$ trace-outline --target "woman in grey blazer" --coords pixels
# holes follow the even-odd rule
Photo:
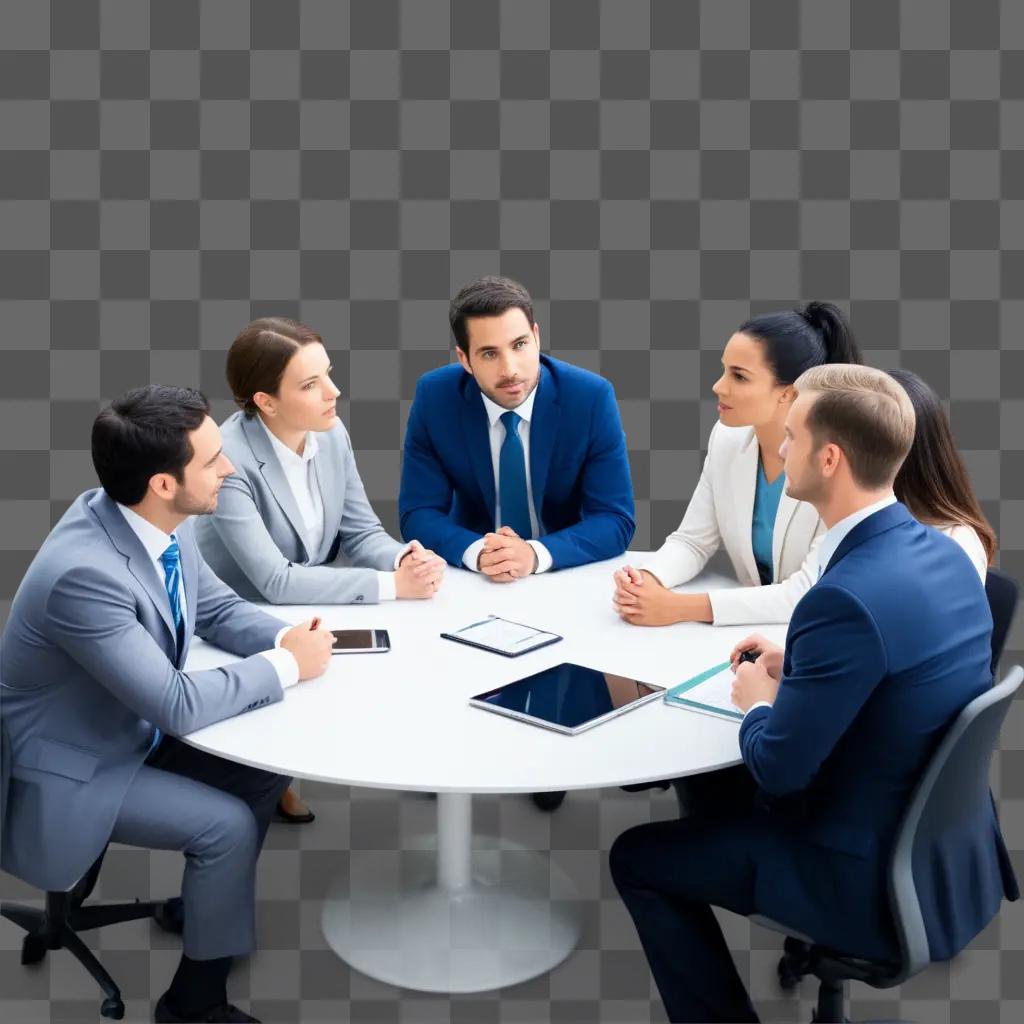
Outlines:
[[[367,498],[356,464],[348,432],[336,414],[335,405],[340,393],[330,378],[330,361],[318,333],[285,317],[254,320],[236,338],[227,356],[227,379],[239,409],[221,425],[225,453],[236,470],[224,483],[215,515],[203,518],[199,541],[205,558],[220,578],[246,599],[278,604],[369,603],[395,598],[430,598],[441,584],[444,562],[414,541],[406,547],[386,533]]]
[[[219,577],[245,599],[279,604],[370,603],[397,598],[430,599],[442,583],[445,562],[414,540],[406,546],[388,535],[369,503],[356,464],[348,432],[336,414],[335,405],[340,393],[330,377],[331,365],[320,336],[310,328],[284,317],[253,320],[236,338],[228,353],[226,371],[230,389],[240,409],[221,425],[224,450],[236,472],[224,481],[215,515],[197,519],[197,538],[205,559]]]

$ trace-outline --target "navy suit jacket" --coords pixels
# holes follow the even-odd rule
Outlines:
[[[533,496],[544,545],[553,557],[552,569],[564,568],[614,557],[626,549],[635,531],[633,496],[625,437],[611,384],[599,376],[542,354],[540,376],[530,426],[530,471]],[[461,565],[465,549],[495,527],[496,490],[489,441],[489,423],[478,384],[460,365],[449,365],[427,373],[419,380],[406,431],[399,502],[401,532],[406,539],[416,538],[454,565]]]
[[[743,759],[764,793],[777,799],[800,793],[799,800],[778,800],[777,807],[796,806],[793,828],[802,840],[844,854],[852,888],[874,884],[881,911],[887,898],[877,885],[883,880],[900,818],[932,752],[961,708],[992,685],[990,640],[992,621],[985,592],[967,555],[953,540],[915,521],[899,502],[871,515],[846,535],[822,575],[795,608],[788,631],[782,677],[774,707],[751,710],[742,723],[740,737]],[[970,831],[947,838],[915,872],[932,960],[946,959],[962,949],[994,916],[1004,895],[1015,900],[1018,892],[991,802],[980,808]],[[879,936],[851,936],[848,948],[872,948]],[[830,915],[829,901],[821,903],[823,919]]]

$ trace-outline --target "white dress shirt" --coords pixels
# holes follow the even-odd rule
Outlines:
[[[875,513],[895,503],[897,498],[891,493],[882,499],[851,514],[837,522],[825,533],[818,549],[819,563],[817,573],[818,580],[846,536],[859,524]],[[748,708],[745,715],[760,706],[772,707],[772,701],[758,701]]]
[[[161,557],[171,543],[177,539],[173,533],[169,535],[129,508],[119,503],[118,507],[129,526],[136,535],[153,563],[161,584],[165,586],[165,572]],[[292,626],[284,626],[275,637],[275,649],[259,653],[269,661],[274,668],[283,690],[300,681],[298,665],[293,655],[287,650],[280,647],[281,638]],[[188,621],[183,572],[179,570],[179,604],[183,622]]]
[[[481,397],[489,420],[489,440],[495,488],[495,531],[503,525],[501,517],[499,472],[500,454],[506,435],[505,426],[501,419],[506,410],[481,393]],[[521,405],[513,410],[521,419],[518,429],[518,435],[522,444],[526,472],[527,496],[532,535],[537,538],[541,532],[541,525],[535,509],[530,470],[530,425],[536,392],[536,387]],[[553,560],[547,548],[537,540],[527,541],[537,554],[537,564],[536,573],[543,573],[551,568]],[[469,546],[463,554],[463,564],[472,571],[478,571],[478,559],[485,545],[482,538]]]
[[[817,576],[820,577],[827,567],[829,562],[845,538],[855,527],[875,513],[895,503],[896,499],[894,494],[890,492],[887,496],[874,503],[851,514],[834,524],[824,535],[818,550],[818,557],[819,563]]]
[[[269,439],[300,513],[306,532],[306,547],[312,553],[319,551],[324,535],[324,514],[322,498],[312,462],[319,448],[315,432],[307,432],[302,454],[298,454],[278,439],[268,427],[261,417],[257,417]],[[396,596],[395,572],[378,571],[379,601],[394,600]],[[395,561],[395,570],[408,549],[401,549]]]

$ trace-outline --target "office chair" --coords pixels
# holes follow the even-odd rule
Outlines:
[[[959,713],[936,750],[912,796],[897,833],[889,869],[889,899],[900,947],[900,961],[889,964],[851,956],[814,943],[813,937],[796,934],[784,925],[759,915],[751,915],[751,921],[787,935],[784,953],[777,967],[782,988],[791,989],[806,973],[816,976],[820,982],[814,1022],[844,1022],[846,982],[855,979],[877,988],[895,987],[927,967],[931,959],[913,873],[915,854],[922,859],[939,835],[970,824],[970,820],[991,798],[989,783],[990,762],[1004,717],[1024,677],[1024,668],[1016,665],[1002,682],[974,699]]]
[[[0,902],[0,914],[26,931],[21,950],[21,963],[26,966],[41,962],[48,951],[65,948],[80,962],[101,987],[105,998],[100,1008],[103,1016],[118,1020],[123,1018],[125,1009],[118,986],[79,936],[79,932],[115,923],[153,917],[165,931],[180,932],[180,923],[169,913],[165,901],[82,906],[96,885],[106,848],[84,876],[68,891],[46,892],[45,910],[18,904]],[[0,723],[0,783],[9,778],[9,744],[6,732]],[[0,790],[0,824],[3,820],[7,793]]]
[[[12,921],[27,932],[22,944],[21,963],[26,966],[41,962],[49,950],[66,949],[75,957],[97,982],[105,997],[100,1011],[103,1016],[118,1020],[123,1019],[125,1008],[118,986],[79,936],[80,932],[120,922],[155,917],[160,922],[164,901],[153,901],[106,905],[82,906],[91,893],[98,877],[105,850],[83,878],[68,892],[52,891],[46,893],[45,910],[18,904],[0,903],[0,915]]]
[[[992,644],[992,669],[995,674],[1006,643],[1018,600],[1019,590],[1017,582],[1011,577],[999,570],[990,568],[987,573],[985,587],[993,621]]]

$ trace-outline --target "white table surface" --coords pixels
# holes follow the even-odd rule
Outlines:
[[[635,565],[644,556],[632,552],[617,559],[504,584],[492,583],[480,575],[449,567],[441,591],[430,601],[392,601],[376,605],[279,606],[267,610],[287,621],[299,622],[318,611],[329,628],[388,628],[393,646],[389,654],[335,655],[325,676],[290,687],[283,701],[216,724],[187,737],[189,744],[233,760],[301,778],[361,786],[442,792],[508,793],[594,788],[662,779],[711,770],[739,762],[737,723],[653,702],[576,736],[562,735],[469,706],[469,696],[567,660],[670,687],[726,659],[732,646],[754,629],[686,623],[654,629],[623,623],[611,610],[612,571],[628,561]],[[564,635],[561,642],[517,658],[506,658],[439,638],[441,631],[457,629],[491,612]],[[197,639],[189,656],[188,668],[211,667],[234,657]],[[697,591],[736,584],[723,578],[704,576],[681,589]],[[771,639],[783,642],[785,625],[756,627]]]

